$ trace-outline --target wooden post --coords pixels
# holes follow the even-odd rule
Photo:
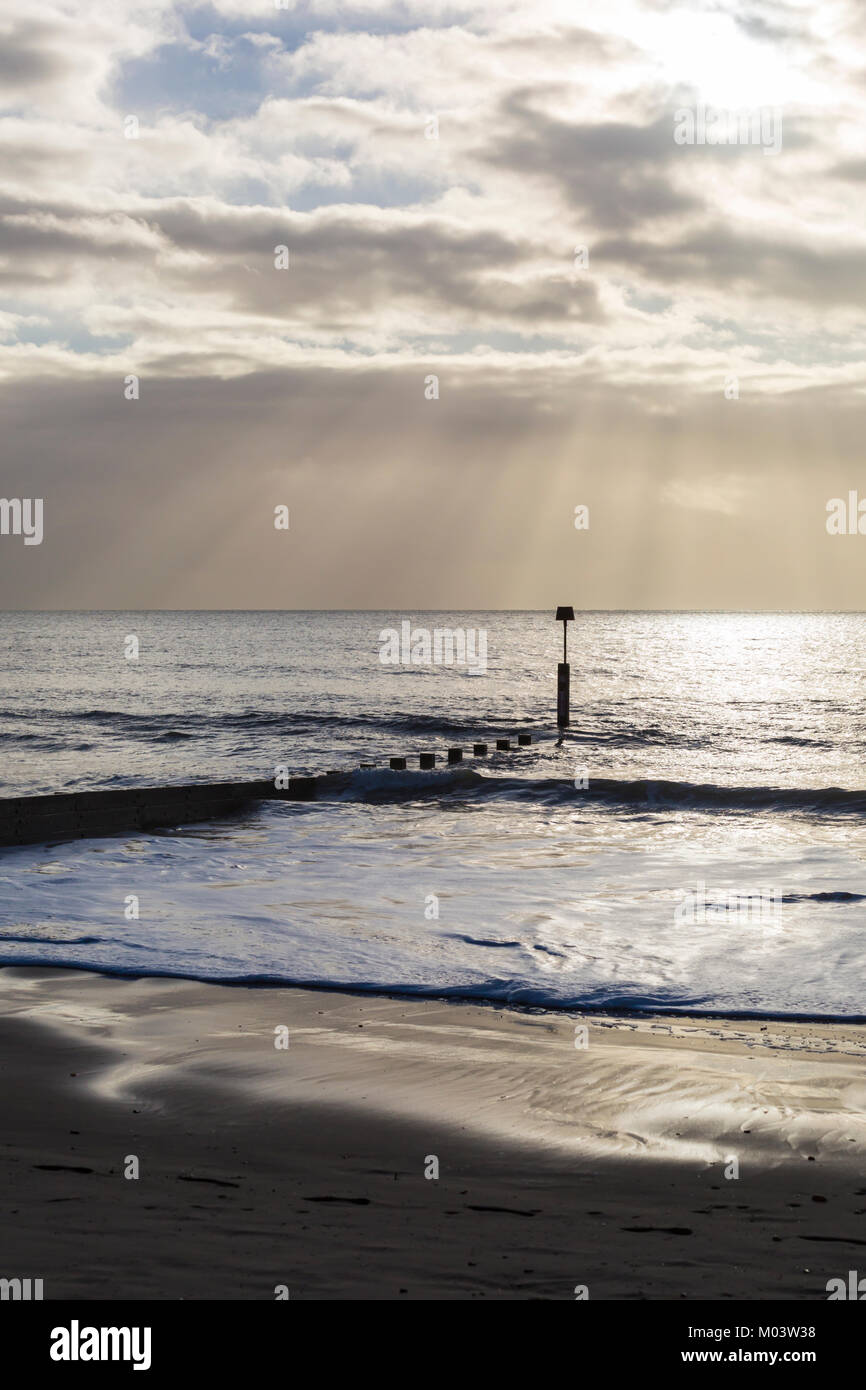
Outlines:
[[[557,724],[560,729],[564,729],[570,725],[570,668],[567,658],[567,623],[574,620],[574,609],[570,606],[559,606],[556,611],[556,621],[563,621],[563,660],[558,664],[557,675]]]
[[[568,663],[560,662],[557,668],[557,723],[560,729],[568,727],[570,723],[570,667]]]

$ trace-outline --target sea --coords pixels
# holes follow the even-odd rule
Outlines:
[[[562,738],[556,724],[556,681],[563,631],[550,612],[80,612],[0,614],[0,797],[201,781],[342,772],[331,791],[313,802],[267,801],[229,819],[145,833],[0,849],[0,964],[65,966],[130,976],[152,975],[472,1000],[542,1009],[844,1019],[866,1019],[866,615],[580,612],[568,630],[572,722]],[[433,637],[448,631],[471,634],[465,653]],[[530,732],[532,745],[496,752],[495,741]],[[417,766],[422,752],[437,754],[433,771]],[[462,747],[464,762],[448,766],[447,749]],[[406,756],[405,772],[388,767],[392,756]],[[472,756],[475,742],[488,742],[487,756]]]

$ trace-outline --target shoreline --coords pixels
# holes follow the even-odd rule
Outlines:
[[[810,1026],[857,1027],[866,1026],[866,1014],[824,1014],[746,1010],[704,1011],[666,1006],[632,1007],[619,1003],[607,1005],[537,1003],[456,992],[448,993],[429,991],[401,992],[394,988],[287,980],[266,976],[206,977],[156,971],[138,972],[71,963],[21,960],[13,962],[0,962],[0,981],[5,971],[46,972],[76,974],[120,982],[164,981],[213,988],[290,991],[336,995],[369,1000],[382,999],[394,1002],[467,1006],[506,1012],[568,1019],[579,1018],[626,1023],[663,1020],[693,1022],[721,1027],[742,1023]]]
[[[484,1004],[273,986],[266,988],[16,966],[0,970],[0,1094],[8,1123],[0,1151],[6,1276],[43,1277],[47,1298],[272,1298],[279,1283],[301,1298],[570,1298],[580,1285],[599,1298],[826,1298],[825,1282],[855,1266],[866,1241],[866,1028],[858,1024],[557,1013]],[[134,1155],[140,1177],[123,1177]],[[274,1047],[282,1027],[288,1046]]]

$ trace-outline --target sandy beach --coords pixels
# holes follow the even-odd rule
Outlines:
[[[294,1299],[573,1299],[583,1286],[591,1299],[826,1299],[826,1281],[855,1267],[866,1242],[866,1028],[856,1025],[559,1015],[444,1002],[275,988],[229,987],[166,979],[121,979],[47,968],[7,968],[0,972],[0,1093],[5,1120],[0,1152],[4,1276],[43,1277],[46,1298],[173,1299],[273,1299],[279,1285]]]

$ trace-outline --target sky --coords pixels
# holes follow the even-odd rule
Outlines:
[[[861,0],[688,0],[481,0],[475,4],[432,0],[214,0],[207,5],[133,0],[4,1],[0,31],[0,497],[43,500],[42,543],[0,534],[0,605],[4,608],[506,608],[865,609],[866,535],[828,533],[828,502],[866,494],[864,360],[866,43]]]

